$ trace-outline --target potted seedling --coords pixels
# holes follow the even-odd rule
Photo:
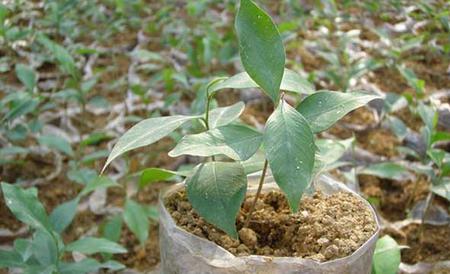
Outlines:
[[[170,156],[189,155],[208,157],[207,161],[198,165],[189,172],[176,172],[165,170],[151,169],[157,178],[166,178],[176,174],[186,177],[185,183],[175,185],[161,195],[160,208],[160,226],[161,264],[163,273],[285,273],[295,271],[305,271],[309,273],[328,271],[351,273],[369,273],[371,258],[378,232],[378,225],[369,204],[341,184],[325,177],[317,178],[317,171],[321,169],[322,163],[317,156],[317,148],[314,134],[326,130],[351,110],[364,105],[377,97],[360,92],[344,93],[329,91],[313,92],[312,87],[294,72],[285,68],[285,52],[279,32],[269,16],[250,0],[241,0],[235,24],[239,42],[241,61],[246,71],[232,77],[215,79],[207,87],[205,114],[192,116],[178,115],[145,119],[134,126],[118,140],[106,162],[105,167],[114,159],[127,151],[156,142],[188,121],[198,120],[204,123],[204,132],[184,136],[169,154]],[[230,106],[211,109],[210,103],[215,94],[221,89],[258,87],[272,100],[275,107],[262,132],[236,121],[245,107],[242,101]],[[255,187],[248,186],[248,169],[261,150],[264,156],[257,169],[261,170]],[[285,99],[288,92],[304,97],[296,107],[291,106]],[[306,190],[313,193],[302,198]]]

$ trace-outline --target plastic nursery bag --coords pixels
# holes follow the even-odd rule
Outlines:
[[[183,183],[177,184],[162,192],[159,199],[160,221],[159,232],[160,236],[161,266],[161,273],[168,274],[181,273],[185,274],[194,273],[268,273],[280,274],[297,273],[307,274],[332,273],[367,274],[371,273],[372,258],[380,228],[375,212],[367,201],[342,184],[322,174],[315,182],[315,189],[319,190],[328,195],[340,191],[347,191],[355,194],[369,207],[377,223],[377,229],[370,239],[350,256],[326,262],[318,262],[311,259],[305,259],[297,257],[274,257],[254,255],[237,257],[215,243],[192,234],[178,227],[165,207],[163,201],[170,194],[184,187]],[[279,189],[272,179],[267,178],[262,190]],[[256,177],[251,175],[249,179],[249,192],[256,192]]]

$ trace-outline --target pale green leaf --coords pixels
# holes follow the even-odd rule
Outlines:
[[[243,161],[249,159],[257,150],[260,147],[262,139],[262,134],[254,129],[243,125],[227,125],[221,127],[197,134],[184,136],[173,150],[169,152],[169,156],[176,157],[184,154],[205,157],[223,154],[235,160]]]
[[[211,110],[209,114],[209,128],[211,129],[226,125],[232,122],[238,118],[242,113],[244,110],[245,106],[243,102],[239,102],[230,106],[216,108]]]
[[[397,163],[389,162],[379,163],[370,165],[362,169],[357,173],[361,174],[370,175],[382,178],[394,180],[404,180],[411,177],[411,175],[407,169],[404,166]]]
[[[372,100],[379,98],[378,96],[370,95],[358,92],[346,93],[327,91],[320,91],[311,95],[310,95],[303,100],[297,108],[298,111],[306,118],[310,125],[313,132],[316,133],[326,130],[349,112],[366,104]]]
[[[28,91],[32,91],[36,85],[37,79],[35,71],[31,68],[23,64],[16,64],[15,69],[16,74],[20,81],[24,84]]]
[[[66,246],[65,250],[69,252],[78,252],[89,255],[102,252],[105,253],[115,254],[120,253],[125,253],[128,251],[120,245],[116,243],[106,239],[102,238],[88,237],[83,238],[73,242]]]
[[[46,146],[52,149],[54,149],[64,153],[69,156],[74,156],[74,153],[70,144],[67,140],[61,137],[54,135],[42,135],[37,138],[40,145]]]
[[[145,208],[136,202],[130,199],[128,199],[125,204],[125,207],[123,215],[124,221],[128,227],[136,236],[139,240],[142,246],[144,245],[148,237],[148,232],[150,223],[149,222]]]
[[[188,121],[200,117],[198,116],[168,116],[166,117],[159,117],[146,119],[138,123],[131,128],[122,136],[119,139],[113,148],[103,168],[102,173],[110,162],[125,152],[154,143],[174,131],[184,123]]]
[[[389,236],[390,235],[386,235],[377,241],[375,251],[373,257],[372,270],[372,274],[393,274],[397,273],[401,260],[400,248],[394,239]]]
[[[281,83],[280,90],[284,90],[300,94],[310,94],[314,92],[314,86],[305,79],[295,72],[289,69],[284,69],[283,79]],[[211,94],[212,93],[222,89],[236,89],[255,88],[259,87],[257,83],[254,82],[246,72],[242,72],[222,81],[220,81],[212,85],[209,90]]]
[[[50,215],[50,221],[53,227],[56,232],[61,233],[69,226],[76,214],[76,210],[78,205],[79,199],[80,198],[75,198],[57,206],[52,212]]]

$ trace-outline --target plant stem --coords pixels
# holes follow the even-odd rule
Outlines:
[[[425,204],[425,208],[421,218],[421,223],[419,229],[419,242],[422,243],[423,241],[423,235],[425,224],[426,218],[428,214],[431,207],[432,202],[434,197],[434,193],[432,192],[430,192],[426,200]]]
[[[260,195],[265,178],[266,173],[268,165],[268,163],[267,158],[264,163],[264,165],[261,176],[259,182],[258,188],[254,198],[253,202],[249,211],[243,227],[248,227],[251,217],[256,205],[258,199]]]

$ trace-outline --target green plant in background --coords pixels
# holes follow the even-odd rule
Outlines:
[[[20,221],[28,225],[32,233],[32,239],[16,239],[12,250],[0,250],[0,268],[20,268],[26,273],[55,273],[68,274],[97,272],[101,269],[119,270],[125,267],[112,259],[102,262],[92,258],[85,258],[76,262],[68,260],[65,254],[75,252],[90,255],[98,253],[109,254],[126,253],[126,249],[111,240],[87,236],[73,242],[65,243],[61,235],[73,220],[80,199],[97,189],[110,187],[118,185],[106,177],[99,177],[86,186],[74,199],[64,203],[55,208],[49,216],[38,199],[36,188],[23,189],[13,184],[2,183],[1,187],[6,205],[16,217]]]
[[[372,58],[368,56],[359,56],[353,51],[357,44],[359,32],[357,31],[350,31],[336,35],[336,45],[333,45],[326,40],[319,40],[319,46],[318,55],[328,62],[329,64],[324,70],[318,72],[318,76],[323,77],[331,81],[332,85],[346,93],[352,86],[356,84],[358,79],[359,79],[367,73],[380,67],[380,64]]]
[[[251,1],[242,0],[237,14],[235,25],[238,38],[242,64],[246,71],[229,78],[213,80],[207,87],[206,112],[202,115],[180,115],[145,119],[134,126],[118,140],[107,160],[104,169],[113,160],[127,151],[153,143],[167,135],[188,121],[199,120],[204,123],[204,132],[183,137],[169,155],[175,157],[183,154],[206,157],[211,157],[211,161],[197,165],[187,176],[186,183],[188,197],[194,208],[205,219],[233,237],[237,237],[235,219],[247,189],[247,182],[244,164],[263,146],[265,159],[259,169],[263,169],[259,186],[259,194],[269,165],[277,183],[285,194],[292,210],[297,211],[300,198],[314,177],[315,156],[317,151],[314,134],[326,130],[347,113],[378,97],[359,92],[351,93],[343,93],[328,91],[313,92],[309,84],[298,75],[284,68],[285,60],[284,48],[277,28],[269,16]],[[244,103],[239,103],[227,107],[211,109],[210,103],[215,93],[223,88],[247,88],[258,87],[274,102],[275,109],[269,118],[262,133],[255,129],[236,121],[244,109]],[[287,93],[283,93],[279,90],[307,95],[295,108],[288,104],[286,100]],[[252,216],[250,212],[247,220]]]
[[[403,247],[398,245],[395,240],[388,235],[385,235],[377,241],[373,257],[372,266],[372,274],[394,274],[398,271],[401,260],[401,255],[400,251]]]

